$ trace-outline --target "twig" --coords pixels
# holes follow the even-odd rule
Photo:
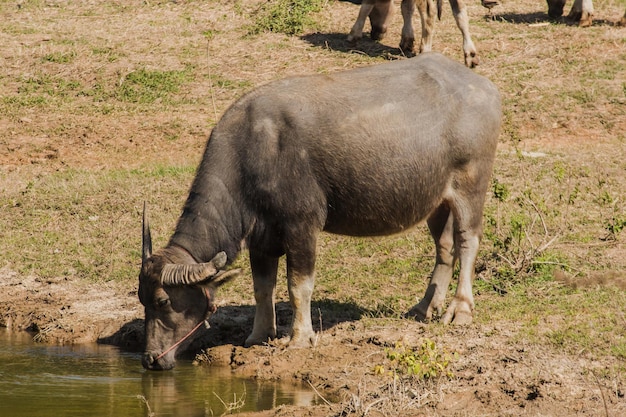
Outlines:
[[[233,394],[233,401],[227,404],[225,402],[217,393],[213,392],[213,393],[219,400],[222,404],[224,406],[225,410],[222,415],[224,415],[228,413],[232,413],[232,411],[241,409],[245,404],[246,391],[244,391],[239,400],[236,393]]]
[[[535,252],[540,253],[541,253],[544,251],[557,240],[560,237],[557,233],[551,240],[544,244]]]
[[[155,415],[155,414],[151,409],[150,405],[149,405],[148,401],[144,395],[137,395],[136,398],[142,401],[145,405],[147,409],[147,416],[150,417],[154,417]]]
[[[216,124],[218,119],[215,97],[214,87],[213,85],[211,71],[210,48],[210,39],[207,39],[207,69],[209,84],[209,88],[211,95],[211,99],[213,107],[214,113],[214,120]]]
[[[371,408],[375,405],[386,399],[387,398],[383,397],[372,402],[366,406],[364,411],[363,412],[363,416],[366,416],[369,412],[370,408]]]
[[[332,406],[332,404],[322,396],[312,383],[308,380],[307,381],[307,382],[318,396],[329,406]]]
[[[527,198],[528,201],[535,210],[538,215],[543,227],[545,235],[548,235],[549,233],[546,224],[542,215],[540,211],[534,202],[529,198]]]
[[[609,417],[608,405],[607,404],[606,399],[599,380],[597,376],[593,370],[591,372],[595,379],[601,394],[602,399],[605,411],[605,413],[606,417]]]

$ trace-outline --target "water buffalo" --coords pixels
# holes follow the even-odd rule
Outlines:
[[[460,262],[459,285],[442,320],[461,324],[471,322],[473,309],[472,281],[482,228],[483,205],[490,179],[501,122],[500,96],[492,82],[440,54],[428,53],[412,58],[338,73],[287,78],[253,90],[232,105],[212,131],[177,226],[166,247],[153,253],[149,228],[144,214],[142,259],[138,295],[145,308],[146,349],[142,364],[149,369],[168,369],[174,366],[176,351],[185,347],[205,319],[215,310],[215,289],[229,279],[228,272],[218,272],[238,255],[244,241],[249,251],[256,305],[253,329],[244,345],[261,344],[276,336],[275,289],[279,257],[286,255],[288,291],[293,311],[289,347],[309,347],[314,340],[310,306],[313,289],[317,237],[321,231],[354,236],[379,236],[401,232],[425,219],[436,244],[436,262],[425,296],[411,311],[420,320],[440,315],[456,261]]]
[[[416,5],[420,15],[422,31],[419,52],[431,51],[434,30],[435,10],[437,10],[437,16],[441,17],[442,0],[437,0],[435,8],[435,0],[401,0],[401,10],[403,18],[403,24],[400,47],[404,53],[411,54],[415,52],[415,38],[412,20]],[[359,12],[357,19],[348,36],[348,42],[355,43],[361,38],[366,18],[369,16],[371,25],[371,37],[375,40],[382,39],[387,30],[387,22],[392,13],[393,0],[363,0]],[[463,36],[463,47],[465,64],[471,68],[475,67],[479,62],[477,51],[471,37],[469,29],[469,20],[465,3],[461,0],[449,0],[455,20]]]
[[[592,26],[594,9],[592,0],[575,0],[569,13],[568,18],[579,22],[579,26],[584,27]],[[556,19],[560,18],[563,14],[566,0],[547,0],[548,6],[548,14],[551,18]],[[481,0],[483,6],[490,9],[499,4],[499,0]],[[626,11],[625,14],[617,24],[621,26],[626,26]]]

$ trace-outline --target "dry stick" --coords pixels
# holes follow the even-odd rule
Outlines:
[[[548,235],[549,233],[544,219],[542,214],[534,202],[529,198],[527,198],[528,201],[534,209],[538,215],[541,221],[544,231],[545,235]]]
[[[307,381],[307,382],[318,396],[329,406],[332,406],[332,404],[322,396],[312,383],[308,380]]]
[[[591,373],[594,377],[600,391],[603,402],[606,417],[609,417],[609,413],[607,404],[606,399],[599,380],[597,376],[593,370],[592,369]]]
[[[215,98],[214,89],[212,81],[211,69],[210,64],[211,64],[210,57],[210,39],[207,39],[207,69],[209,84],[209,89],[211,94],[211,98],[214,112],[214,120],[216,124],[218,120]]]
[[[154,417],[155,415],[155,414],[151,409],[151,408],[147,399],[144,395],[138,395],[135,397],[144,403],[147,409],[147,416],[150,417]]]
[[[323,328],[322,315],[321,310],[318,306],[319,327],[319,331],[320,335],[321,338],[321,334],[323,330]]]

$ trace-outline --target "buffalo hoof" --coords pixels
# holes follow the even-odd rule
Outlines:
[[[593,14],[586,12],[580,11],[576,11],[572,9],[568,15],[568,19],[573,20],[571,21],[578,22],[578,27],[588,27],[592,26],[593,20]]]
[[[588,27],[592,26],[593,22],[593,14],[583,13],[581,18],[579,22],[579,27]]]
[[[248,348],[249,347],[257,345],[263,345],[268,343],[273,339],[269,337],[261,338],[253,338],[249,337],[245,340],[244,345],[244,347]]]
[[[415,39],[413,38],[408,38],[402,37],[401,40],[399,47],[403,54],[407,56],[411,56],[415,55]]]
[[[362,38],[352,35],[353,34],[349,34],[346,39],[346,40],[348,44],[351,48],[356,48],[358,43],[358,41]]]
[[[447,324],[462,325],[468,325],[472,323],[473,319],[472,308],[467,301],[461,300],[454,298],[446,311],[446,312],[442,318],[442,322],[447,325]]]
[[[315,332],[307,332],[305,333],[301,333],[293,335],[290,340],[288,346],[290,348],[308,348],[316,346],[317,338]]]
[[[413,318],[417,321],[424,322],[429,322],[435,317],[439,317],[442,310],[442,306],[436,307],[431,307],[429,304],[431,303],[424,297],[419,303],[411,308],[404,316],[408,318]]]
[[[277,332],[273,331],[266,332],[257,334],[252,334],[246,339],[244,343],[244,347],[250,347],[256,345],[262,345],[266,344],[272,340],[276,338],[276,333]]]
[[[371,39],[375,41],[379,41],[383,39],[387,31],[387,26],[382,26],[384,27],[372,27],[370,35]]]
[[[479,59],[478,55],[476,51],[471,51],[473,52],[466,53],[465,56],[465,65],[469,68],[474,68],[479,65]]]

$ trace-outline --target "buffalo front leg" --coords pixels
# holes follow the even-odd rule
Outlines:
[[[275,290],[278,265],[278,258],[268,257],[252,249],[250,251],[250,260],[252,272],[254,289],[254,294],[256,305],[253,328],[252,332],[245,342],[245,347],[265,343],[276,336]]]
[[[373,8],[369,15],[371,27],[371,38],[374,40],[382,40],[388,29],[387,22],[393,10],[393,4],[392,0],[376,0]]]
[[[291,334],[290,347],[309,347],[315,345],[315,334],[312,327],[311,310],[311,302],[315,278],[314,273],[316,250],[316,239],[312,238],[304,242],[299,242],[297,246],[290,244],[287,253],[287,276],[289,297],[293,312]],[[308,236],[306,232],[298,235],[301,236]]]
[[[355,45],[362,38],[363,34],[363,28],[366,20],[372,11],[375,5],[375,0],[363,0],[363,1],[360,7],[359,12],[357,19],[350,32],[347,38],[348,42]]]
[[[467,12],[467,8],[463,1],[464,0],[450,0],[450,3],[456,23],[462,34],[463,38],[463,46],[465,65],[470,68],[473,68],[479,64],[479,60],[476,48],[471,38],[469,27],[469,20]]]
[[[564,7],[566,3],[566,0],[547,0],[548,6],[548,14],[550,18],[555,19],[559,19],[563,14]]]
[[[454,251],[454,219],[450,210],[446,204],[442,204],[427,220],[428,226],[435,243],[436,249],[436,263],[424,296],[419,303],[410,310],[408,316],[414,316],[421,321],[427,321],[432,319],[434,315],[441,316],[446,295],[452,276],[455,262]]]
[[[421,30],[420,53],[424,52],[428,52],[432,50],[432,46],[435,24],[435,18],[436,6],[434,0],[416,0],[416,2],[420,16],[421,24]]]

